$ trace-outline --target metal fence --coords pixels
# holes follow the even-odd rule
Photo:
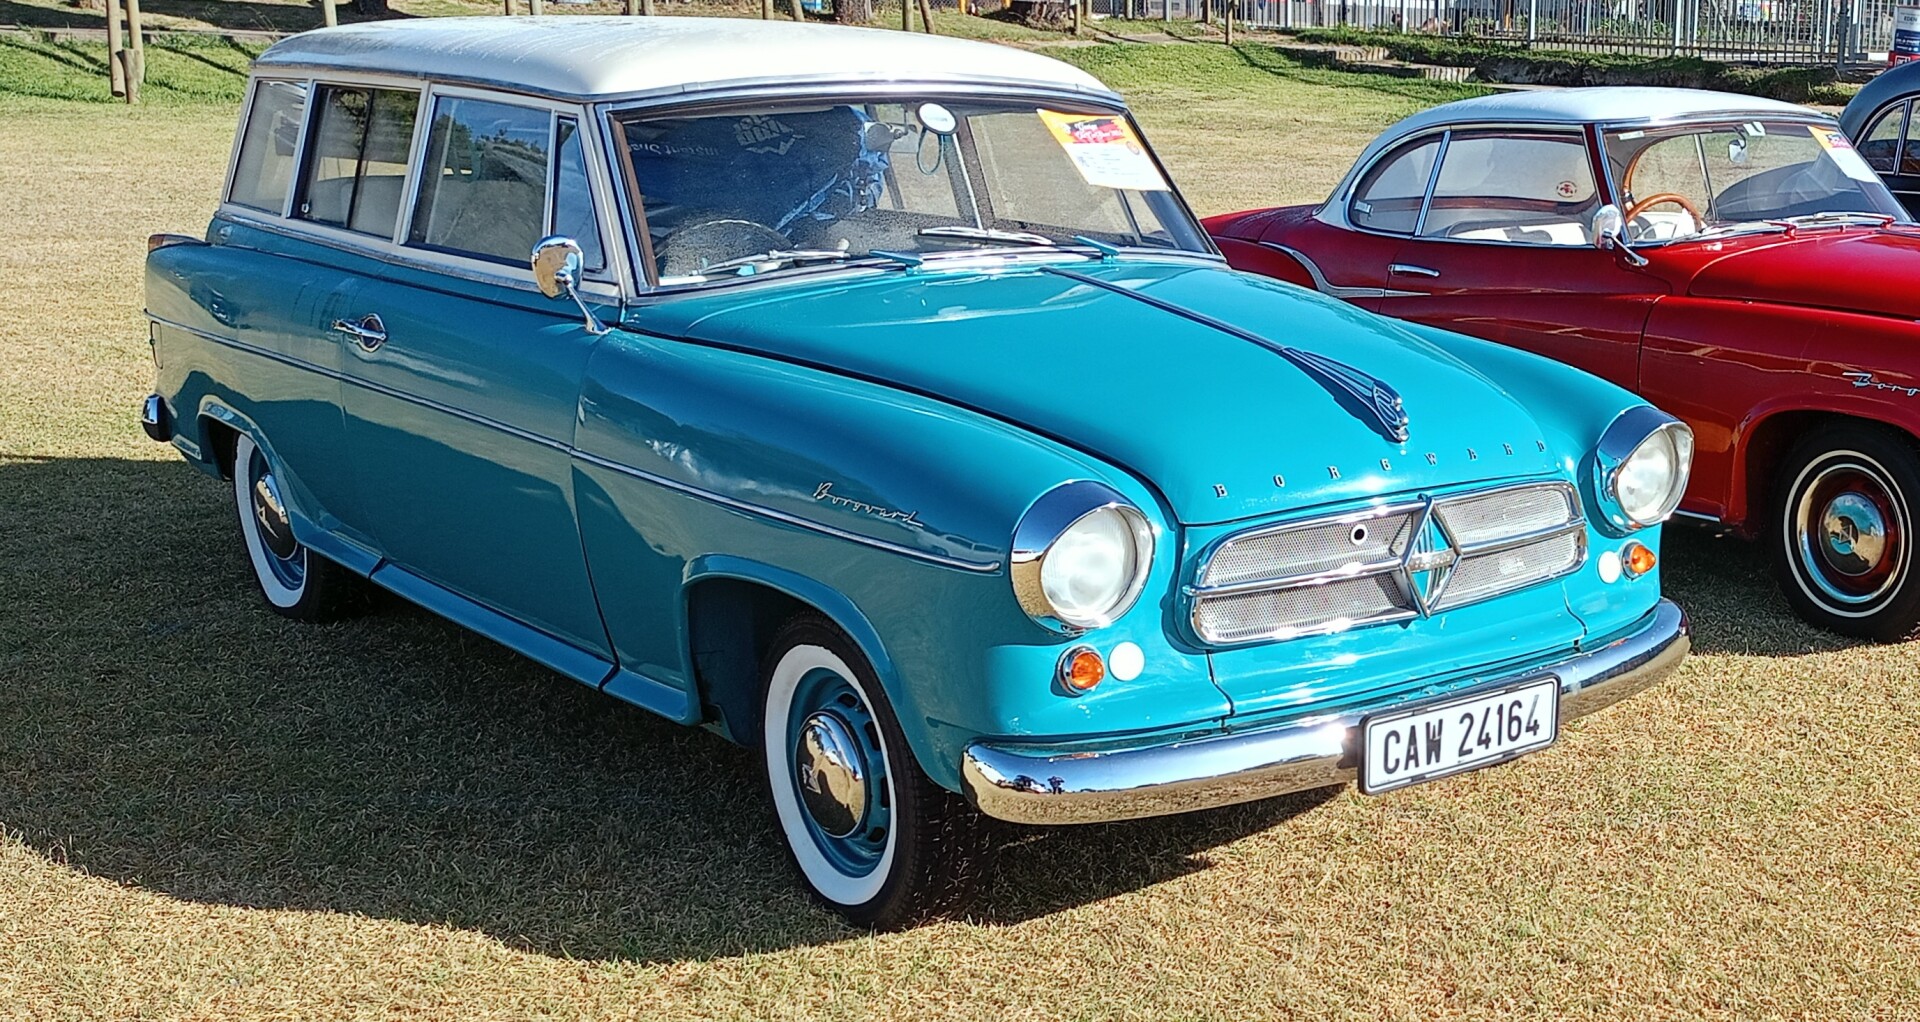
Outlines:
[[[1892,42],[1894,0],[1211,0],[1093,0],[1095,12],[1119,17],[1193,19],[1209,9],[1216,18],[1230,4],[1241,23],[1254,28],[1350,27],[1510,40],[1564,49],[1656,55],[1683,54],[1723,60],[1780,63],[1868,62],[1883,59]]]

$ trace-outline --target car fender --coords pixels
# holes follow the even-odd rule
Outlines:
[[[939,784],[956,787],[959,751],[976,736],[1084,737],[1214,721],[1231,711],[1198,649],[1180,647],[1177,598],[1181,535],[1161,497],[1144,482],[1099,459],[990,416],[872,381],[715,345],[621,331],[610,334],[596,351],[580,405],[575,489],[582,534],[603,614],[624,668],[689,692],[700,684],[688,646],[687,590],[703,579],[726,575],[768,586],[835,619],[870,658],[922,766]],[[1081,479],[1105,484],[1146,513],[1157,533],[1145,594],[1118,622],[1083,637],[1068,635],[1034,621],[1019,606],[1008,574],[1013,531],[1035,500],[1058,485]],[[1055,674],[1063,653],[1081,643],[1107,649],[1124,640],[1140,645],[1154,674],[1141,682],[1075,695],[1060,691]]]

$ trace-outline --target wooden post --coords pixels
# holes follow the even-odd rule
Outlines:
[[[513,0],[503,0],[503,14],[510,17],[514,15]]]
[[[337,0],[320,0],[320,5],[322,9],[323,22],[326,27],[334,27],[338,26]]]
[[[911,14],[912,16],[912,0],[901,0],[902,12],[902,31],[912,32]]]
[[[656,12],[654,0],[642,0],[641,9],[642,15],[649,16],[654,16]],[[632,0],[628,0],[630,6]]]
[[[128,37],[128,51],[131,55],[128,64],[128,93],[130,102],[137,102],[138,85],[144,83],[144,41],[139,0],[125,0]]]
[[[929,0],[918,0],[924,31],[928,34],[936,34]]]
[[[802,5],[802,0],[791,0],[792,4],[792,14],[794,22],[803,22],[806,20],[804,11]]]
[[[122,57],[124,24],[119,0],[106,0],[106,14],[108,25],[108,64],[111,96],[122,97],[126,96],[125,68]]]
[[[1239,0],[1224,0],[1223,5],[1225,40],[1226,45],[1232,46],[1234,41],[1234,31],[1235,9]]]
[[[772,0],[761,0],[761,16],[763,20],[770,20],[773,16],[773,7]]]
[[[544,0],[528,0],[528,13],[532,16],[542,16],[544,13]]]
[[[1070,33],[1078,37],[1082,31],[1082,0],[1070,0]]]

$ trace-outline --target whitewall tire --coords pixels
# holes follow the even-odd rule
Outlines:
[[[986,821],[958,796],[933,784],[918,766],[875,674],[857,648],[825,618],[805,614],[783,627],[772,642],[763,667],[761,739],[766,776],[777,820],[802,879],[820,901],[857,925],[887,930],[960,909],[971,896],[991,848]]]

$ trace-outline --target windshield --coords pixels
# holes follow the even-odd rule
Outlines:
[[[1629,241],[1659,242],[1708,233],[1780,229],[1776,221],[1805,218],[1846,221],[1850,213],[1874,220],[1908,220],[1906,213],[1837,127],[1786,121],[1747,121],[1606,132],[1607,158],[1626,214]]]
[[[1206,241],[1125,115],[1014,101],[910,101],[884,103],[773,103],[698,116],[657,117],[640,112],[615,119],[636,187],[643,199],[644,229],[661,285],[687,284],[784,271],[878,255],[900,261],[931,259],[945,253],[1085,246],[1084,238],[1101,245],[1206,252]]]

